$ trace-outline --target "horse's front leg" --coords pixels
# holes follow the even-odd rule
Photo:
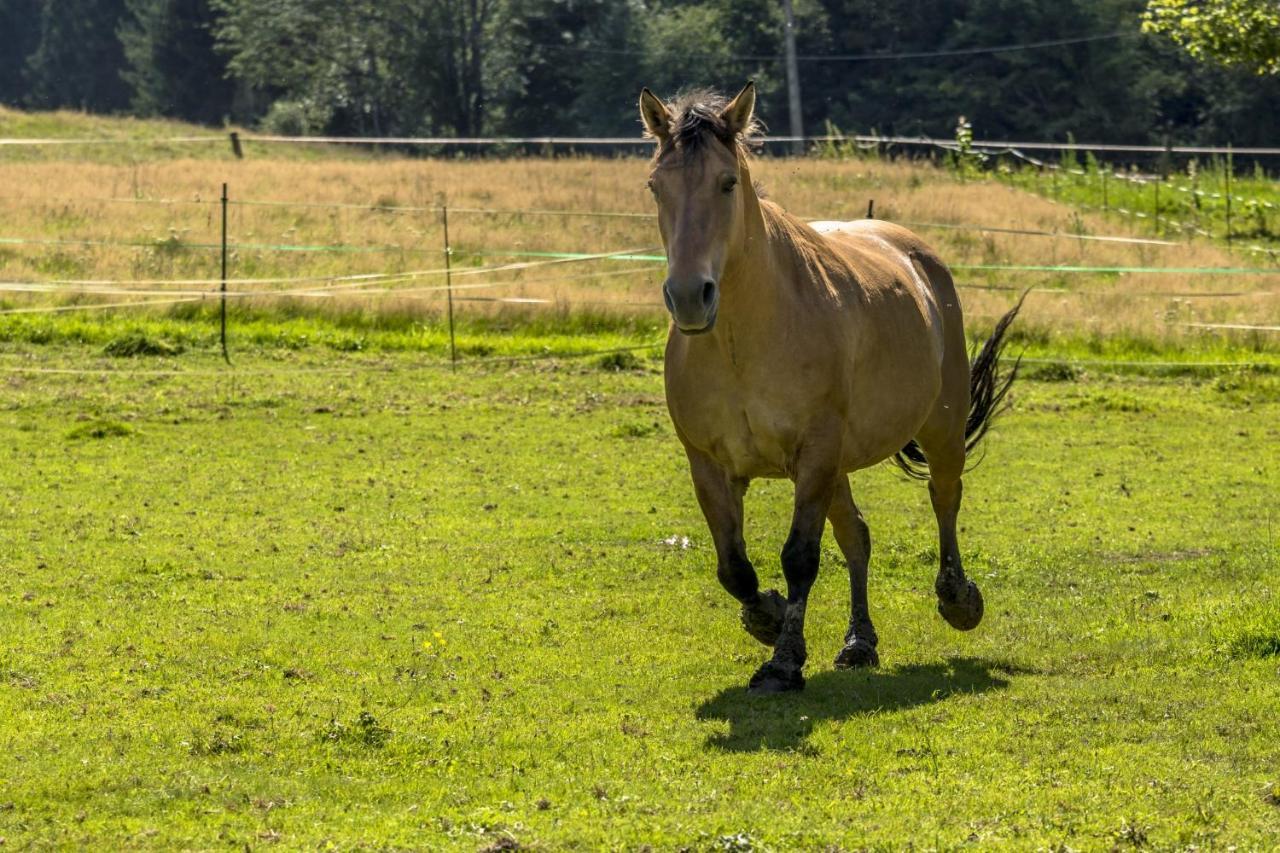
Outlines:
[[[804,635],[804,625],[807,599],[818,573],[821,541],[827,514],[837,486],[839,453],[829,448],[809,447],[799,460],[795,476],[795,499],[792,526],[781,555],[782,566],[788,589],[785,614],[773,657],[760,668],[751,679],[750,690],[755,693],[773,693],[802,689],[804,685],[802,670],[807,657]]]
[[[743,499],[748,481],[734,478],[708,455],[686,446],[695,492],[711,533],[717,554],[717,576],[723,587],[742,604],[741,617],[743,626],[754,638],[767,645],[773,645],[781,630],[786,603],[776,590],[759,591],[757,575],[747,555],[743,532]]]

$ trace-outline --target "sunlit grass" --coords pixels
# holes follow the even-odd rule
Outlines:
[[[209,350],[125,358],[86,344],[0,345],[0,438],[10,463],[0,467],[0,836],[13,848],[361,847],[428,849],[789,849],[1001,846],[1013,849],[1268,848],[1275,839],[1277,747],[1275,469],[1278,376],[1247,373],[1165,379],[1082,373],[1022,383],[966,484],[961,548],[988,601],[984,625],[959,635],[937,618],[932,594],[936,533],[925,490],[884,466],[855,475],[853,489],[872,529],[871,596],[884,668],[871,674],[833,671],[849,608],[843,564],[829,538],[808,616],[809,686],[801,696],[750,698],[743,687],[767,651],[739,629],[736,608],[716,582],[711,545],[663,404],[659,364],[581,361],[445,366],[424,354],[263,348],[240,352],[231,371]],[[789,525],[790,483],[762,481],[747,495],[747,543],[766,586],[781,584],[777,555]]]

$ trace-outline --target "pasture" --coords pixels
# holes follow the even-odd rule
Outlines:
[[[208,297],[216,286],[220,221],[217,200],[223,180],[230,186],[229,231],[231,277],[233,328],[253,317],[319,316],[355,329],[416,328],[437,336],[445,307],[441,204],[450,206],[450,244],[460,286],[454,303],[461,318],[492,330],[576,326],[643,329],[635,343],[649,343],[666,326],[658,291],[660,254],[642,158],[423,159],[256,147],[248,143],[246,160],[233,161],[223,145],[196,152],[223,159],[193,159],[158,150],[121,163],[119,147],[64,150],[62,159],[28,159],[22,152],[0,162],[0,279],[51,284],[45,290],[0,292],[0,311],[79,302],[160,299],[177,292],[189,302],[130,310],[130,316],[202,319],[186,335],[206,329]],[[916,227],[955,266],[971,327],[979,332],[1007,309],[1021,288],[1035,286],[1019,329],[1040,355],[1121,351],[1127,357],[1201,356],[1202,360],[1253,360],[1276,353],[1276,335],[1232,326],[1277,325],[1274,260],[1266,254],[1233,253],[1219,242],[1192,235],[1162,242],[1139,221],[1071,207],[993,178],[978,180],[927,164],[877,159],[764,159],[753,172],[770,196],[790,210],[816,218],[858,218],[873,201],[876,216]],[[319,278],[378,273],[401,278],[325,288]],[[621,259],[580,260],[556,254],[635,252]],[[478,345],[481,352],[503,347],[501,340]],[[165,284],[182,278],[205,282],[198,285]],[[7,334],[26,335],[18,323]]]
[[[1280,392],[1274,373],[1231,372],[1209,379],[1091,374],[1024,383],[967,485],[962,543],[988,598],[988,620],[972,635],[949,630],[933,611],[934,527],[924,488],[884,466],[854,476],[855,492],[873,530],[872,594],[885,666],[869,674],[832,671],[848,608],[845,569],[828,539],[810,613],[810,687],[801,695],[747,697],[743,685],[766,651],[747,636],[714,576],[713,556],[665,410],[657,361],[618,372],[584,360],[440,369],[415,354],[256,350],[225,375],[210,352],[147,360],[130,371],[90,346],[41,346],[37,364],[47,371],[92,367],[103,374],[32,373],[31,346],[6,344],[3,353],[0,573],[0,834],[9,846],[256,847],[263,845],[451,849],[782,849],[997,846],[1054,849],[1270,847],[1280,829],[1275,488]],[[749,546],[767,584],[781,582],[776,557],[788,521],[789,489],[767,481],[748,494]]]
[[[984,624],[968,635],[950,630],[935,612],[936,531],[925,488],[885,465],[854,475],[854,494],[872,529],[871,598],[884,666],[873,672],[834,671],[849,606],[845,566],[828,536],[808,618],[809,686],[801,695],[748,697],[744,685],[767,651],[739,628],[737,607],[716,582],[713,550],[662,400],[660,262],[610,259],[498,270],[553,253],[654,252],[657,242],[639,158],[451,161],[284,149],[234,162],[224,147],[132,152],[107,145],[56,154],[24,149],[0,162],[0,320],[0,841],[6,847],[532,849],[1270,848],[1280,833],[1280,544],[1277,539],[1280,355],[1275,334],[1192,325],[1277,323],[1272,263],[1194,236],[1159,245],[1141,223],[1069,207],[1002,181],[880,159],[761,159],[754,173],[784,206],[817,217],[876,215],[915,224],[956,265],[971,334],[980,337],[1023,287],[1034,285],[1010,349],[1029,358],[981,463],[967,478],[960,544],[988,603]],[[792,497],[787,483],[759,482],[747,496],[748,546],[765,586],[777,586]],[[232,279],[313,277],[314,292],[279,281],[231,300],[231,368],[216,355],[217,191],[229,182]],[[150,123],[72,125],[0,110],[6,133],[174,135],[184,126]],[[457,292],[459,368],[448,370],[440,202],[448,202],[454,265],[479,286]],[[382,284],[325,292],[321,280],[362,272],[401,276]],[[98,311],[95,303],[161,298],[198,287],[190,301]]]

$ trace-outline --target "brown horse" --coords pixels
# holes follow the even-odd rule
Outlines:
[[[883,221],[804,223],[756,194],[742,140],[754,131],[754,86],[749,83],[731,102],[703,92],[667,105],[645,88],[640,99],[640,116],[657,145],[649,181],[669,266],[662,292],[673,320],[664,359],[668,410],[688,457],[695,491],[716,546],[719,582],[741,603],[743,627],[775,652],[749,681],[754,693],[801,689],[807,653],[803,633],[807,599],[817,574],[824,523],[828,519],[848,564],[852,604],[848,633],[834,664],[840,668],[878,665],[877,640],[867,601],[869,531],[851,495],[847,473],[893,458],[908,473],[927,481],[939,529],[940,568],[934,585],[942,618],[959,630],[975,629],[983,615],[983,596],[963,572],[955,531],[966,456],[983,436],[1017,370],[996,378],[1003,337],[1018,308],[1004,316],[970,368],[961,310],[951,275],[936,253],[911,231]],[[788,594],[761,590],[743,540],[743,498],[749,482],[756,477],[787,477],[795,483],[793,522],[780,556]]]

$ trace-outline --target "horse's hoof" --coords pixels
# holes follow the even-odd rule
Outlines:
[[[749,683],[748,692],[754,695],[764,695],[798,691],[804,688],[805,680],[799,667],[784,667],[772,660],[765,663],[752,677]]]
[[[957,630],[966,631],[976,628],[982,620],[984,612],[984,602],[979,588],[971,581],[966,581],[960,593],[951,599],[939,597],[938,610],[947,623]]]
[[[880,665],[878,654],[874,646],[862,639],[856,639],[841,650],[836,657],[834,663],[835,668],[840,669],[875,668]]]
[[[754,607],[743,606],[740,613],[742,625],[749,634],[767,646],[774,646],[781,632],[786,608],[786,600],[775,590],[767,590],[759,595],[758,601]]]

